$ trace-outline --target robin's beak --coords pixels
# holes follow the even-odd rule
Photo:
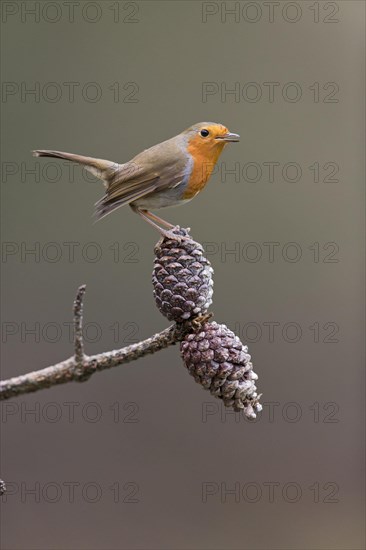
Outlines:
[[[227,142],[239,142],[240,140],[240,135],[233,133],[228,132],[228,133],[221,135],[216,137],[216,139],[221,140]]]

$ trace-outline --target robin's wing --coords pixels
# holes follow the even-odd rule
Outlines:
[[[128,163],[119,166],[110,181],[104,197],[96,203],[96,217],[100,219],[119,207],[128,204],[157,190],[161,190],[175,187],[186,177],[187,167],[187,158],[180,158],[175,147],[169,142],[165,142],[141,153]],[[160,154],[161,148],[164,144],[164,155]]]
[[[114,189],[110,191],[108,189],[104,197],[96,203],[96,216],[98,220],[107,215],[115,209],[130,203],[152,192],[157,189],[160,177],[155,174],[149,176],[144,178],[137,178],[133,181],[120,182],[114,186]]]

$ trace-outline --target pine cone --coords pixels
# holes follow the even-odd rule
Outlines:
[[[212,301],[213,289],[212,268],[209,261],[205,257],[202,245],[191,239],[179,241],[163,237],[154,248],[155,258],[152,279],[156,304],[161,313],[171,321],[181,322],[206,313]],[[183,236],[189,236],[188,230],[177,228],[172,230]]]
[[[4,495],[6,492],[7,491],[5,482],[1,479],[0,480],[0,496]]]
[[[187,334],[181,343],[181,353],[186,366],[193,378],[213,395],[223,400],[225,407],[231,407],[236,411],[243,411],[246,417],[250,419],[256,419],[256,413],[261,411],[262,407],[259,403],[259,397],[256,392],[255,380],[259,377],[252,370],[251,356],[247,353],[248,349],[232,331],[228,329],[226,325],[220,325],[215,322],[205,322],[199,332]]]

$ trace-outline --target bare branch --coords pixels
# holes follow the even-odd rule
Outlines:
[[[74,381],[82,382],[88,380],[90,376],[96,372],[115,367],[138,359],[143,356],[157,352],[181,340],[188,327],[176,324],[171,326],[147,339],[123,348],[91,356],[85,355],[83,349],[82,324],[83,298],[86,286],[84,285],[79,287],[74,304],[74,333],[75,355],[64,361],[46,368],[0,382],[0,400],[4,400],[24,394],[30,393],[56,385]]]
[[[83,299],[87,285],[83,285],[78,288],[78,291],[74,303],[74,337],[75,359],[77,363],[82,364],[84,356],[84,351],[82,330],[83,310]]]

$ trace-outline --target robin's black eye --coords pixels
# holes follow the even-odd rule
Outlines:
[[[203,137],[207,137],[209,135],[209,131],[206,129],[204,129],[200,131],[201,136]]]

